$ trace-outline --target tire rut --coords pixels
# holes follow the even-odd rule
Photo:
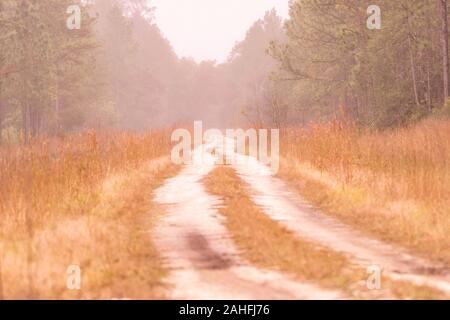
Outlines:
[[[238,174],[251,188],[253,201],[260,206],[269,217],[283,224],[302,238],[319,243],[339,252],[343,252],[357,263],[363,266],[378,266],[383,270],[383,274],[388,276],[394,280],[401,280],[408,281],[417,285],[425,285],[439,290],[446,294],[450,295],[450,271],[448,266],[440,265],[412,255],[402,248],[368,237],[333,218],[318,211],[289,188],[285,182],[274,176],[269,167],[261,163],[255,158],[235,153],[233,148],[227,147],[226,152],[229,157],[235,157],[236,162],[233,166]]]
[[[155,201],[167,206],[167,213],[162,219],[156,230],[156,243],[163,255],[165,263],[169,269],[168,283],[170,288],[167,293],[171,299],[256,299],[260,300],[273,299],[338,299],[343,297],[339,292],[323,290],[309,283],[300,283],[278,272],[263,270],[253,267],[241,258],[231,239],[222,223],[223,219],[216,208],[221,205],[221,201],[217,198],[208,194],[200,181],[214,168],[215,158],[208,152],[201,150],[211,150],[211,145],[198,149],[193,153],[194,164],[185,166],[179,175],[166,181],[164,185],[155,192]]]

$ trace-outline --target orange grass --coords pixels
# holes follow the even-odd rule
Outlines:
[[[433,289],[423,286],[417,286],[404,281],[394,281],[383,275],[382,284],[382,290],[368,290],[365,281],[367,277],[365,270],[354,264],[343,254],[298,237],[278,222],[271,219],[251,200],[249,186],[238,177],[234,170],[228,167],[218,167],[209,174],[203,181],[208,192],[220,197],[224,203],[219,209],[220,213],[225,217],[225,225],[244,258],[256,266],[287,272],[303,281],[311,281],[323,287],[341,291],[343,297],[359,299],[444,299],[448,297]]]
[[[417,251],[425,256],[450,263],[450,121],[429,120],[410,128],[405,128],[382,132],[365,132],[347,123],[334,122],[302,129],[291,129],[283,131],[281,144],[283,157],[280,175],[295,185],[304,196],[327,212],[338,216],[347,222],[386,240],[397,242]]]
[[[39,139],[25,146],[17,146],[6,148],[0,151],[0,198],[1,226],[16,229],[26,227],[27,221],[33,225],[43,223],[48,217],[61,214],[69,214],[78,215],[84,213],[79,211],[80,204],[88,203],[91,199],[85,197],[89,190],[93,191],[104,178],[111,174],[124,169],[136,168],[143,163],[148,160],[168,154],[170,149],[170,135],[164,132],[141,135],[136,135],[121,133],[104,134],[99,136],[94,132],[89,132],[83,134],[70,136],[62,140],[46,139]]]
[[[101,288],[112,284],[114,278],[125,276],[119,272],[127,270],[117,268],[117,262],[125,257],[128,262],[127,268],[134,272],[130,262],[133,254],[155,256],[153,251],[142,250],[146,237],[140,237],[132,233],[147,231],[137,229],[136,220],[129,213],[144,214],[150,207],[151,189],[157,186],[156,181],[163,179],[163,172],[171,165],[169,160],[162,161],[161,157],[169,155],[171,146],[169,133],[164,131],[145,134],[111,133],[98,135],[92,132],[69,136],[63,139],[38,139],[27,145],[5,147],[0,150],[0,298],[41,298],[82,297],[114,298],[108,294],[124,294],[116,291],[109,293]],[[55,265],[62,261],[82,265],[86,270],[84,284],[91,286],[89,295],[82,291],[68,295],[66,285],[66,265]],[[89,266],[95,263],[96,258],[100,261],[107,261],[109,265],[99,265],[96,270],[89,270]],[[138,244],[132,246],[126,241],[139,238]],[[128,252],[116,252],[120,248],[126,248]],[[115,269],[119,274],[108,274]],[[143,281],[152,282],[144,277]]]

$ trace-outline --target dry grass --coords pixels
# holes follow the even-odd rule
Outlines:
[[[164,132],[143,135],[111,134],[98,137],[93,132],[82,135],[69,137],[61,141],[39,140],[27,146],[13,147],[0,151],[0,232],[1,296],[6,299],[29,298],[83,298],[107,299],[114,298],[161,298],[158,289],[164,271],[161,266],[158,254],[150,241],[148,233],[159,211],[151,201],[151,193],[167,175],[174,174],[176,170],[167,158],[160,158],[170,151],[169,135]],[[69,291],[66,286],[67,276],[66,271],[69,265],[80,265],[82,273],[82,287],[80,291]]]
[[[216,169],[204,179],[207,191],[224,199],[224,206],[220,208],[220,212],[226,217],[225,224],[245,259],[257,266],[285,272],[294,275],[303,281],[312,281],[324,287],[343,291],[348,297],[363,298],[409,298],[413,299],[442,298],[441,294],[429,288],[415,286],[405,282],[395,282],[383,276],[383,291],[371,291],[367,290],[365,281],[368,277],[365,271],[352,264],[345,255],[338,253],[306,240],[301,239],[277,222],[270,219],[248,196],[249,189],[245,184],[236,174],[232,168],[221,167]]]
[[[282,134],[282,156],[280,176],[291,182],[303,196],[326,212],[337,216],[348,223],[382,239],[403,245],[426,257],[445,262],[450,264],[450,121],[427,121],[411,128],[398,129],[386,132],[374,133],[361,132],[350,124],[334,123],[312,126],[310,128],[287,130]]]
[[[306,280],[319,281],[330,286],[340,288],[355,282],[355,278],[348,280],[348,261],[343,255],[329,251],[312,243],[301,240],[284,227],[267,217],[249,197],[247,187],[236,174],[232,168],[220,167],[209,174],[204,181],[207,191],[224,199],[224,206],[219,210],[226,218],[226,226],[239,248],[245,252],[245,257],[251,262],[263,267],[275,268],[293,273]]]

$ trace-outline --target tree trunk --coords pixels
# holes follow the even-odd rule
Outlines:
[[[33,138],[38,136],[39,134],[39,116],[38,109],[35,105],[30,111],[30,129],[31,137]]]
[[[27,143],[28,143],[29,137],[29,109],[28,102],[24,102],[22,106],[22,127],[24,142]]]
[[[3,115],[2,95],[2,83],[0,80],[0,147],[2,144],[2,135]],[[1,295],[1,291],[0,293]]]
[[[432,110],[432,94],[431,77],[431,73],[430,68],[431,70],[430,62],[428,62],[427,69],[427,103],[428,111],[431,112]]]
[[[412,25],[411,22],[410,12],[407,13],[408,29],[408,47],[410,59],[411,70],[413,85],[414,96],[416,105],[419,106],[420,102],[417,84],[416,66],[415,63],[413,45]]]
[[[448,51],[449,47],[448,38],[448,15],[447,0],[439,0],[440,2],[441,13],[442,27],[441,35],[443,59],[443,95],[445,101],[449,96],[449,56]]]
[[[431,12],[429,12],[426,15],[427,31],[427,35],[430,40],[430,48],[428,48],[427,53],[427,99],[426,99],[428,111],[431,112],[432,110],[432,102],[433,104],[432,97],[432,90],[433,90],[431,77],[432,71],[433,54],[435,51],[434,43],[433,39],[433,35],[431,19]],[[427,0],[427,6],[430,6],[430,0]]]
[[[416,105],[420,106],[420,103],[417,85],[417,80],[415,62],[414,55],[412,45],[412,40],[411,36],[409,36],[408,41],[409,45],[409,49],[410,61],[412,78],[414,95]]]
[[[55,91],[55,129],[56,135],[59,135],[61,133],[60,126],[60,107],[59,88],[59,82],[58,71],[56,71]]]
[[[24,69],[21,75],[22,81],[21,94],[22,98],[21,102],[22,106],[21,110],[22,114],[22,126],[24,138],[24,142],[28,144],[30,133],[32,133],[31,120],[31,97],[29,92],[31,75],[30,72],[31,66],[33,62],[32,59],[33,55],[31,46],[30,31],[32,27],[29,14],[31,5],[29,0],[22,0],[19,5],[20,11],[20,17],[24,24],[24,28],[19,28],[18,33],[19,39],[22,43],[24,53],[23,54],[22,64]]]

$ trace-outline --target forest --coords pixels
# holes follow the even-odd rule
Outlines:
[[[1,132],[4,139],[26,138],[42,135],[55,135],[86,129],[122,128],[139,130],[197,119],[208,119],[217,125],[219,121],[236,121],[240,116],[240,108],[254,90],[253,86],[265,82],[270,70],[275,64],[265,52],[271,40],[281,37],[282,31],[281,21],[275,12],[269,12],[264,20],[256,22],[249,32],[246,40],[236,45],[227,63],[218,64],[214,60],[197,63],[190,59],[179,59],[153,20],[153,9],[142,0],[120,1],[98,0],[89,4],[82,2],[82,25],[79,31],[66,29],[67,8],[73,1],[50,0],[40,1],[17,1],[1,0],[0,25],[2,31],[0,65]]]
[[[328,116],[341,107],[349,118],[364,126],[383,128],[405,125],[419,120],[432,114],[445,115],[448,111],[446,100],[448,96],[448,18],[447,1],[420,0],[416,1],[376,1],[381,11],[381,30],[372,30],[366,27],[367,9],[373,2],[353,0],[331,1],[309,0],[292,2],[289,20],[285,27],[288,40],[284,45],[274,47],[272,51],[277,60],[281,62],[282,75],[279,79],[289,79],[294,83],[289,91],[293,95],[293,99],[301,110],[302,118]]]
[[[290,19],[283,21],[273,9],[249,29],[245,40],[236,43],[226,62],[208,61],[197,63],[191,59],[177,57],[169,42],[162,34],[154,20],[154,8],[144,0],[80,1],[82,26],[78,31],[66,28],[67,8],[75,2],[63,0],[2,0],[0,6],[0,131],[2,140],[17,141],[41,135],[59,135],[88,128],[122,128],[140,130],[199,119],[216,126],[250,123],[268,123],[275,126],[302,124],[343,116],[364,127],[387,128],[411,124],[429,116],[444,116],[449,113],[448,98],[448,33],[446,0],[378,0],[377,5],[381,8],[382,20],[381,30],[371,30],[366,26],[368,1],[350,0],[312,0],[290,1]]]

